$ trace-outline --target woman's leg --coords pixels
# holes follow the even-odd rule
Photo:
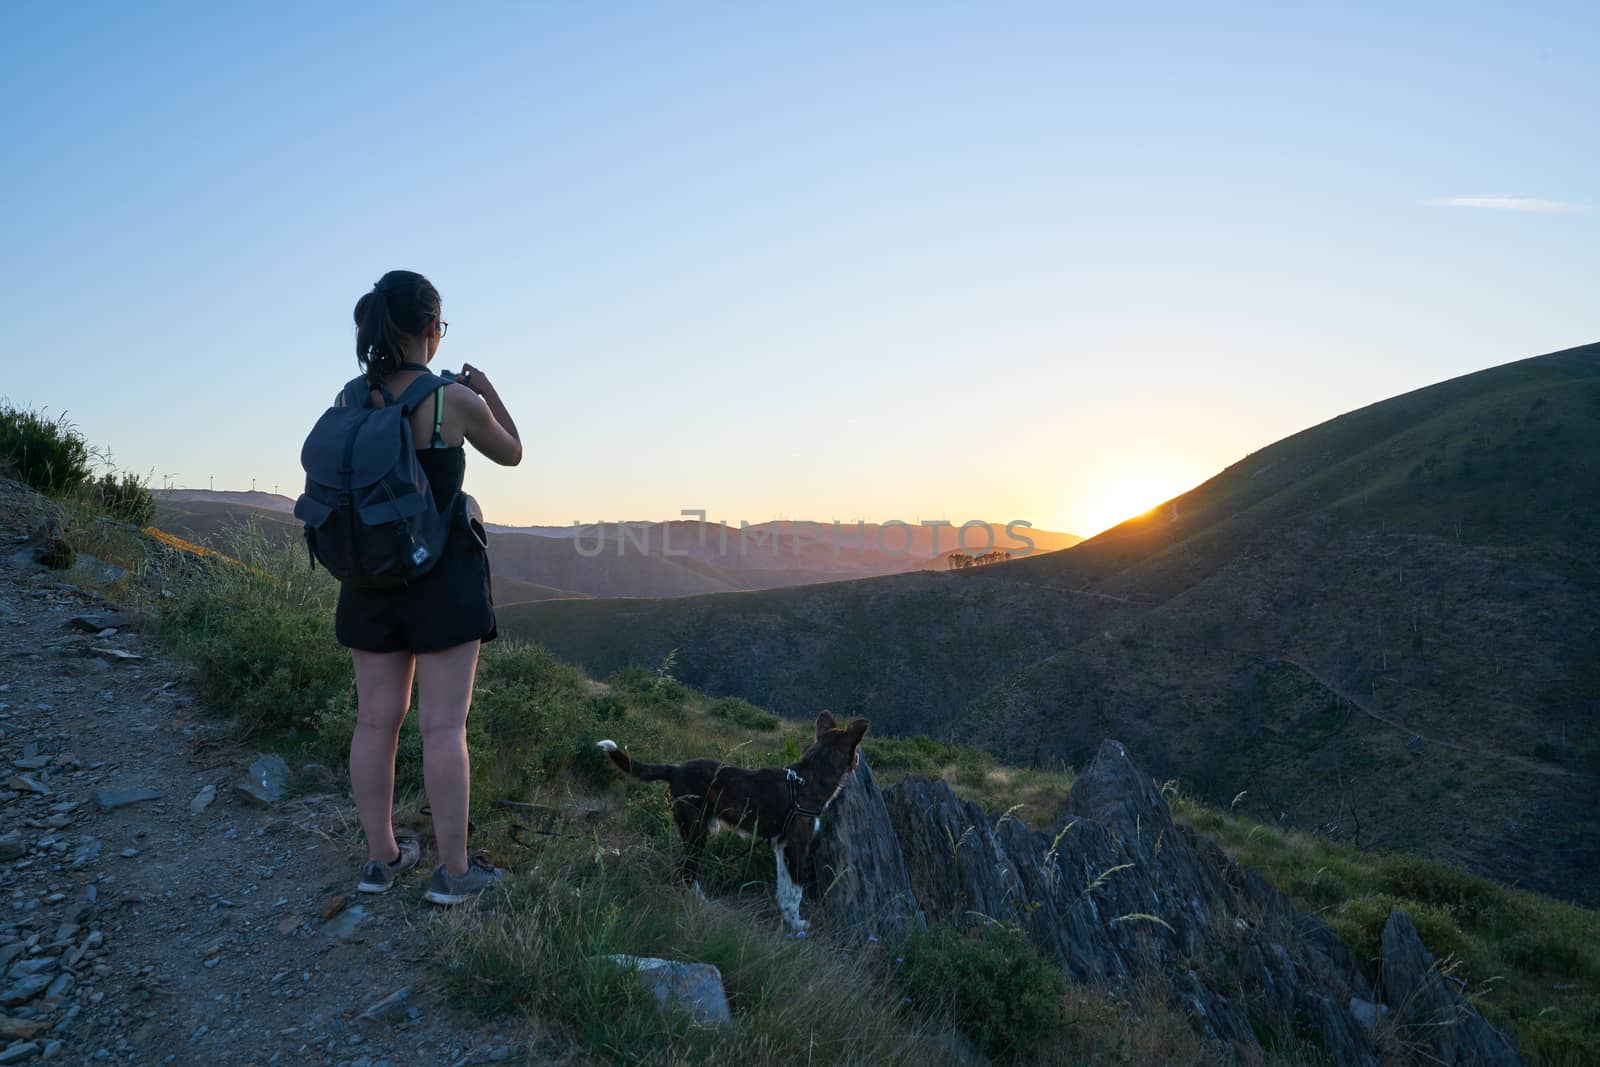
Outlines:
[[[387,863],[396,859],[399,850],[393,834],[392,815],[395,766],[399,732],[410,703],[414,660],[410,652],[378,653],[352,650],[358,694],[358,719],[351,741],[349,767],[352,789],[369,849],[369,858]]]
[[[467,831],[470,784],[465,726],[471,699],[480,644],[476,640],[438,652],[416,655],[425,786],[431,810],[439,861],[454,875],[461,876],[468,871]]]

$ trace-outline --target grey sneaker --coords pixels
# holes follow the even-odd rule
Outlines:
[[[495,867],[481,856],[473,856],[469,862],[468,872],[460,876],[455,876],[442,864],[435,868],[423,899],[427,902],[439,905],[456,905],[466,902],[502,880],[505,874],[504,870]]]
[[[363,867],[361,880],[357,887],[359,893],[380,894],[389,890],[398,875],[416,865],[420,858],[420,843],[414,837],[396,838],[400,853],[396,860],[389,862],[370,860]]]

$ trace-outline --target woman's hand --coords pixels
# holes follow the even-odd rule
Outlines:
[[[480,370],[468,363],[464,363],[457,380],[481,396],[489,396],[495,393],[494,386],[487,376]]]

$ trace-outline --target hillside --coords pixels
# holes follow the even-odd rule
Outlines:
[[[1585,346],[1468,375],[1357,410],[1262,449],[1160,508],[1067,550],[959,573],[925,573],[765,592],[654,601],[533,603],[508,610],[503,626],[599,671],[657,661],[673,649],[683,678],[714,693],[739,695],[794,714],[822,705],[870,714],[887,729],[967,738],[1007,757],[1038,765],[1082,762],[1108,734],[1135,744],[1157,777],[1177,777],[1205,798],[1276,822],[1444,858],[1502,880],[1589,902],[1600,900],[1600,836],[1593,808],[1572,798],[1594,786],[1600,758],[1600,346]]]
[[[577,1048],[639,1062],[951,1062],[1237,1063],[1588,1062],[1598,1053],[1596,914],[1496,886],[1399,853],[1376,855],[1211,808],[1143,773],[1113,740],[1080,772],[1003,767],[979,750],[869,734],[863,763],[824,818],[806,895],[810,939],[781,939],[773,929],[772,862],[764,844],[717,834],[703,872],[710,901],[672,886],[676,838],[660,786],[622,783],[592,743],[606,734],[659,759],[712,753],[744,767],[793,761],[811,731],[742,701],[693,693],[665,671],[624,670],[599,683],[532,647],[501,640],[486,648],[467,733],[473,757],[474,840],[515,874],[487,905],[414,925],[414,891],[338,912],[341,896],[310,912],[360,857],[342,791],[293,801],[292,821],[263,813],[257,834],[240,834],[231,817],[147,820],[149,839],[203,829],[209,866],[250,878],[277,835],[314,813],[321,847],[295,848],[273,893],[244,894],[210,922],[174,897],[110,914],[113,951],[153,962],[167,988],[251,987],[303,951],[300,933],[333,950],[353,922],[374,939],[408,928],[426,950],[386,957],[382,943],[339,961],[350,972],[383,967],[381,976],[321,991],[309,1019],[283,998],[210,998],[183,1023],[157,1003],[135,1043],[175,1026],[220,1062],[264,1033],[287,1052],[347,1027],[367,1033],[366,1051],[476,1044],[488,1034],[432,1000],[436,988],[474,1016],[495,1018],[490,1060],[518,1047],[530,1062],[570,1062]],[[32,661],[6,741],[32,760],[24,740],[51,706],[38,696],[106,684],[81,677],[83,665],[173,678],[110,718],[80,708],[74,753],[147,744],[169,712],[185,736],[225,708],[236,737],[304,761],[302,788],[341,762],[356,717],[347,656],[331,640],[334,583],[323,574],[305,582],[301,554],[248,537],[222,543],[236,561],[167,548],[72,502],[65,510],[18,495],[0,478],[1,530],[44,530],[0,567],[0,602],[33,600],[7,631],[14,659]],[[720,1031],[684,1026],[602,959],[617,951],[715,963],[738,1026]],[[117,617],[116,645],[138,648],[132,664],[77,659],[114,631],[60,637],[75,601],[116,609],[60,580],[87,580],[137,610]],[[182,800],[217,774],[218,737],[179,751],[165,743],[127,764],[157,775]],[[121,1030],[125,983],[94,989],[99,968],[75,990],[84,1010],[57,1053]],[[45,991],[25,976],[12,992],[17,1033],[50,1025],[71,974]],[[401,736],[397,819],[424,832],[415,727]],[[123,891],[167,879],[171,850],[128,848],[116,861]],[[52,529],[115,567],[43,571]],[[422,1005],[397,1032],[374,1012],[397,1001]],[[150,615],[180,668],[139,637]],[[8,871],[25,882],[48,874],[31,858]],[[76,789],[52,767],[34,778]],[[363,1012],[376,992],[400,990]]]

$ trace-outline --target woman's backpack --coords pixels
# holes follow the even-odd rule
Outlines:
[[[450,530],[450,514],[441,514],[416,454],[409,416],[426,395],[442,388],[447,381],[410,362],[401,368],[425,371],[396,398],[380,385],[385,407],[371,404],[369,379],[362,377],[345,384],[340,403],[327,409],[306,438],[300,457],[307,476],[305,492],[297,499],[293,514],[304,522],[308,552],[341,582],[361,587],[382,588],[404,585],[425,575],[443,554]]]

